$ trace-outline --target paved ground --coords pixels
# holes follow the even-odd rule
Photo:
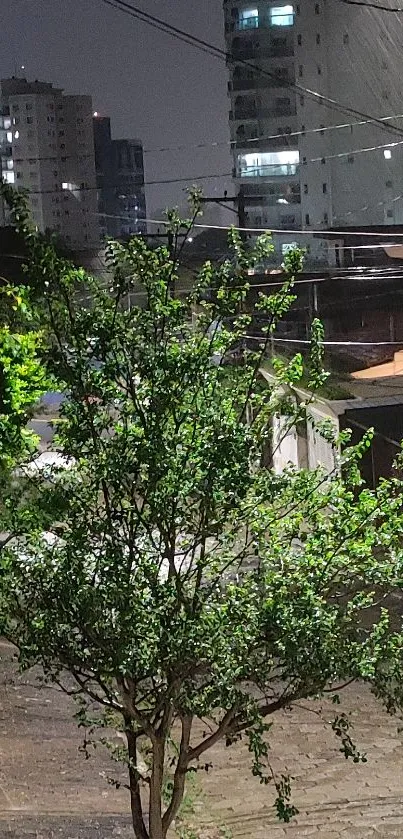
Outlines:
[[[202,826],[202,839],[218,839],[220,826],[226,826],[235,839],[298,839],[303,836],[318,839],[382,839],[403,837],[403,747],[397,721],[384,714],[366,690],[349,689],[346,695],[353,716],[358,743],[368,754],[368,764],[358,766],[346,761],[339,753],[331,732],[312,710],[299,708],[291,713],[278,716],[270,739],[273,766],[280,771],[285,769],[295,776],[294,799],[301,812],[297,821],[291,826],[279,825],[273,813],[273,790],[259,785],[249,772],[250,756],[242,745],[229,750],[220,745],[209,754],[215,769],[200,777],[205,790],[196,807],[194,822]],[[127,794],[109,787],[100,773],[111,770],[110,763],[101,750],[88,762],[79,751],[80,737],[72,717],[68,699],[48,687],[39,691],[33,680],[15,678],[9,646],[0,646],[0,839],[129,839],[131,835]],[[325,708],[325,718],[330,719],[334,706]]]
[[[33,679],[13,679],[15,671],[12,665],[9,646],[0,645],[0,839],[11,839],[126,839],[131,836],[127,794],[109,786],[100,774],[103,770],[113,775],[114,770],[106,754],[99,750],[93,759],[86,761],[79,749],[82,739],[73,718],[69,700],[57,691],[47,688],[38,690]]]
[[[279,772],[285,770],[295,777],[293,800],[301,812],[295,822],[288,826],[278,824],[272,808],[273,796],[272,787],[261,787],[247,770],[250,759],[246,747],[223,751],[222,747],[217,747],[212,761],[217,768],[206,776],[204,788],[211,815],[200,812],[200,820],[208,826],[223,824],[227,826],[235,839],[296,839],[303,836],[318,839],[380,839],[384,837],[403,837],[403,735],[398,734],[399,721],[386,715],[366,689],[351,689],[346,690],[346,707],[352,711],[357,745],[368,754],[368,763],[357,765],[345,759],[338,751],[339,746],[332,733],[313,711],[314,705],[305,710],[300,707],[291,713],[278,715],[270,737],[272,766]],[[335,707],[329,704],[324,709],[324,718],[330,720],[335,713]]]

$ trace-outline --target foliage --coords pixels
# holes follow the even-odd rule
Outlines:
[[[70,460],[70,469],[52,471],[46,482],[34,476],[14,507],[13,527],[20,539],[9,542],[1,555],[0,620],[4,634],[18,646],[21,666],[42,665],[46,675],[77,698],[79,724],[88,727],[86,750],[97,728],[123,730],[128,748],[114,752],[127,774],[136,839],[163,839],[179,812],[190,770],[209,767],[205,753],[221,740],[230,746],[244,735],[248,738],[254,775],[274,786],[278,815],[287,822],[296,812],[290,800],[290,777],[273,775],[269,759],[270,730],[275,713],[300,700],[339,692],[348,681],[365,680],[390,710],[402,709],[402,622],[392,611],[390,595],[402,587],[402,508],[400,483],[393,479],[372,492],[360,483],[359,462],[370,438],[354,449],[343,434],[343,452],[327,427],[323,432],[334,445],[338,465],[332,473],[286,470],[281,476],[261,463],[262,447],[273,447],[272,420],[284,407],[284,385],[291,387],[308,378],[314,390],[323,380],[320,324],[314,324],[312,354],[306,370],[300,356],[278,366],[272,386],[259,386],[259,374],[275,324],[292,298],[293,274],[288,275],[280,296],[260,298],[259,308],[267,313],[267,335],[251,349],[244,337],[252,315],[245,311],[248,291],[245,269],[270,245],[259,240],[257,251],[246,250],[235,230],[230,234],[235,257],[216,267],[207,262],[190,297],[178,300],[173,291],[181,251],[180,220],[171,215],[172,248],[151,249],[138,236],[126,244],[111,243],[107,251],[112,274],[108,287],[59,259],[49,245],[29,231],[21,197],[7,193],[30,254],[29,272],[35,289],[45,277],[46,293],[37,296],[36,314],[44,335],[47,372],[67,396],[57,426],[57,448]],[[362,759],[351,738],[348,718],[338,711],[332,726],[346,757]],[[127,304],[140,283],[147,299],[143,308]],[[309,412],[309,399],[294,412],[288,405],[290,425]],[[298,253],[291,266],[301,267]]]
[[[32,410],[46,389],[47,384],[46,373],[40,359],[41,335],[32,322],[32,312],[28,293],[25,288],[12,287],[5,281],[0,287],[0,480],[4,480],[10,469],[14,467],[17,461],[26,457],[35,449],[36,437],[26,429],[27,421]]]

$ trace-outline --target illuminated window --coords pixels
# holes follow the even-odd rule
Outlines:
[[[296,249],[298,248],[298,243],[296,242],[291,242],[289,243],[284,243],[281,245],[282,255],[284,256]]]
[[[270,11],[270,21],[271,25],[276,26],[292,26],[294,21],[294,10],[292,5],[283,5],[285,6],[272,7]]]
[[[250,8],[242,11],[240,13],[238,24],[238,29],[241,30],[249,29],[258,28],[259,23],[258,8]]]
[[[296,174],[298,169],[299,161],[299,152],[296,150],[285,150],[280,152],[252,153],[244,154],[238,156],[238,165],[239,175],[242,177],[287,176]]]
[[[388,160],[390,160],[392,157],[392,153],[390,149],[385,149],[384,152],[384,158]]]
[[[3,177],[4,177],[6,182],[10,184],[14,184],[15,182],[15,173],[12,171],[8,171],[3,173]]]

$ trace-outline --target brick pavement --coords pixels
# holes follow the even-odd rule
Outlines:
[[[202,839],[217,839],[221,826],[226,826],[235,839],[298,839],[306,836],[315,839],[377,839],[391,837],[403,839],[403,744],[397,730],[399,721],[384,714],[367,689],[347,688],[342,710],[352,710],[357,746],[368,754],[368,764],[355,765],[340,754],[334,736],[312,710],[299,707],[291,713],[277,715],[270,739],[272,764],[277,771],[285,770],[294,776],[294,801],[300,811],[297,820],[288,826],[278,824],[273,809],[273,788],[260,786],[249,770],[250,757],[244,744],[226,750],[221,743],[205,757],[214,763],[213,771],[200,775],[204,792],[197,804],[194,819],[203,827]],[[36,690],[32,678],[10,682],[11,670],[9,649],[0,646],[0,839],[127,839],[131,836],[127,795],[108,786],[100,772],[110,772],[110,764],[101,749],[93,759],[86,762],[79,752],[80,736],[71,715],[71,709],[65,697],[50,690]],[[329,719],[336,709],[328,703],[324,715]]]
[[[303,703],[309,710],[299,707],[290,713],[277,715],[269,738],[273,768],[279,772],[284,770],[294,776],[293,801],[301,813],[291,825],[279,825],[273,810],[273,788],[260,785],[247,770],[250,759],[246,747],[237,747],[234,751],[217,746],[212,757],[215,768],[204,778],[205,806],[199,808],[199,820],[207,827],[217,824],[227,825],[235,839],[296,839],[303,836],[318,839],[375,839],[382,837],[403,837],[403,736],[398,733],[399,720],[386,714],[364,686],[346,689],[341,710],[351,711],[354,724],[354,738],[360,750],[367,753],[367,764],[355,764],[339,753],[339,744],[332,732],[312,711],[318,705]],[[324,703],[324,718],[330,720],[335,713],[335,706]]]

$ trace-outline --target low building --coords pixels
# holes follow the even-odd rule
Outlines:
[[[403,437],[403,367],[400,353],[395,365],[396,374],[388,367],[379,375],[375,367],[372,371],[374,375],[342,382],[340,387],[334,390],[334,395],[318,395],[314,397],[303,388],[281,386],[285,397],[297,406],[303,402],[309,404],[306,423],[300,422],[297,427],[290,423],[290,416],[285,410],[274,417],[271,451],[267,462],[278,475],[288,467],[310,469],[323,468],[330,476],[338,467],[339,450],[325,434],[321,433],[320,426],[324,421],[332,427],[336,438],[342,430],[350,429],[352,433],[351,443],[357,443],[368,429],[374,429],[374,438],[370,449],[364,454],[361,464],[362,475],[367,485],[375,489],[381,477],[389,477],[395,473],[395,460],[400,451]],[[268,367],[262,366],[260,376],[271,386],[274,381],[274,375]]]

